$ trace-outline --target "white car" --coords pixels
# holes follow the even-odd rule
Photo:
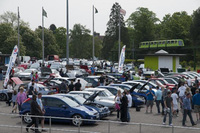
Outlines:
[[[90,100],[94,102],[95,103],[103,105],[109,108],[109,109],[111,113],[115,111],[115,104],[114,100],[109,100],[101,99],[98,95],[97,97],[98,94],[93,92],[85,91],[70,91],[69,94],[72,94],[79,95],[85,98],[86,99],[88,99],[90,97],[91,97],[92,98],[88,100]],[[93,95],[95,96],[93,97],[90,96]]]
[[[18,77],[21,79],[31,79],[31,78],[30,76],[33,71],[35,73],[38,72],[38,77],[40,74],[41,73],[37,71],[39,70],[33,69],[26,69],[26,70],[18,74]]]
[[[98,95],[101,99],[114,101],[115,96],[109,91],[107,89],[99,88],[86,88],[85,91],[94,92],[99,92],[99,95]]]

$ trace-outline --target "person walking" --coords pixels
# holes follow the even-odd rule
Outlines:
[[[8,106],[11,106],[11,101],[13,92],[13,88],[12,83],[10,80],[7,86],[7,92],[8,96],[7,101]]]
[[[122,94],[123,94],[122,98],[121,99],[121,109],[120,107],[121,113],[121,121],[123,122],[127,122],[127,113],[128,101],[125,90]]]
[[[191,94],[189,93],[187,93],[185,98],[183,100],[183,115],[182,126],[186,126],[185,123],[187,115],[189,116],[191,124],[192,124],[192,126],[196,125],[193,120],[191,112],[192,112],[191,104],[190,97],[191,99]]]
[[[17,100],[18,106],[18,110],[21,111],[21,106],[23,102],[27,99],[27,96],[25,92],[24,93],[24,88],[22,87],[20,87],[20,91],[18,92],[16,102]]]
[[[167,124],[166,123],[166,119],[168,113],[169,115],[169,125],[172,126],[173,125],[172,122],[172,114],[173,104],[173,100],[171,96],[171,92],[168,92],[167,95],[167,97],[165,97],[164,102],[165,108],[165,112],[163,120],[163,125]]]
[[[183,100],[185,96],[186,86],[185,88],[184,83],[181,83],[181,85],[178,90],[179,94],[179,96],[181,107],[182,109]]]
[[[199,120],[200,122],[200,97],[199,88],[198,90],[197,88],[196,93],[193,97],[192,99],[194,107],[194,111],[196,114],[197,123]]]
[[[17,95],[17,91],[15,89],[12,96],[12,101],[13,105],[12,114],[15,110],[15,113],[17,113],[17,101],[16,103]]]
[[[155,92],[153,91],[151,86],[150,85],[149,90],[146,91],[147,100],[146,107],[146,113],[148,113],[148,108],[150,105],[150,113],[152,113],[152,111],[154,99],[153,97],[155,96]]]
[[[42,116],[44,116],[45,112],[45,110],[41,99],[42,97],[42,93],[39,93],[38,96],[37,100],[36,98],[37,103],[40,107],[40,109],[42,112]],[[41,119],[41,124],[42,130],[40,131],[45,132],[47,131],[44,129],[44,122],[45,118],[41,117],[43,118],[39,118]]]
[[[36,101],[37,96],[35,95],[33,95],[31,103],[31,115],[39,115],[43,114],[41,109],[40,108],[40,107]],[[38,129],[39,122],[39,118],[37,117],[30,117],[32,118],[32,122],[26,126],[26,131],[29,132],[29,129],[34,123],[35,127],[35,133],[41,133]]]
[[[132,95],[131,97],[130,92],[131,91],[127,90],[126,91],[127,94],[126,94],[128,101],[127,114],[127,122],[130,122],[131,117],[130,116],[129,108],[133,107],[132,106]]]
[[[173,100],[173,113],[172,111],[173,115],[179,116],[178,115],[178,95],[175,93],[178,91],[174,90],[171,96]]]
[[[162,113],[160,111],[160,106],[162,99],[162,92],[159,88],[158,86],[156,87],[157,91],[155,93],[155,98],[157,110],[158,114]]]
[[[81,86],[82,86],[80,82],[80,80],[79,78],[77,83],[75,83],[74,88],[75,86],[75,91],[81,91]]]
[[[117,112],[117,118],[119,121],[120,115],[120,109],[121,103],[120,98],[121,100],[122,96],[120,89],[119,91],[118,89],[117,94],[114,99],[115,103],[115,107]]]

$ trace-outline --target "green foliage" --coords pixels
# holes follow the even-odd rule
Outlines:
[[[135,33],[134,34],[134,38],[136,43],[135,48],[139,48],[138,47],[139,42],[144,41],[150,41],[155,39],[155,25],[159,20],[156,16],[156,14],[151,11],[148,10],[148,8],[145,8],[141,7],[136,10],[138,11],[133,12],[129,17],[127,20],[127,23],[128,27],[133,28]]]
[[[45,28],[44,29],[44,54],[46,58],[48,54],[49,55],[52,55],[50,54],[59,55],[59,51],[60,49],[57,43],[56,44],[56,40],[54,36],[52,31]],[[35,31],[38,37],[42,40],[42,29],[38,28],[35,30]]]
[[[41,58],[42,56],[42,40],[38,37],[36,33],[27,27],[21,26],[20,27],[20,34],[25,47],[26,47],[26,55],[28,56]],[[21,49],[20,53],[22,51]]]
[[[192,67],[194,67],[194,61],[190,60],[189,62],[189,66]]]
[[[56,39],[57,44],[59,45],[60,49],[59,54],[60,52],[61,57],[66,57],[66,28],[62,27],[60,27],[56,29],[54,35]]]
[[[187,62],[186,61],[182,61],[183,62],[180,62],[181,65],[184,69],[187,65]]]
[[[5,23],[1,23],[0,26],[0,51],[5,54],[11,54],[14,47],[14,46],[18,44],[18,37],[16,32],[13,28],[11,24]],[[20,38],[20,43],[21,55],[25,55],[26,49],[23,45],[23,42],[22,44],[21,40]]]

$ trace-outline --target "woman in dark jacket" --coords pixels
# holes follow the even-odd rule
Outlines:
[[[120,107],[121,111],[121,121],[123,122],[127,122],[127,112],[128,100],[126,94],[126,92],[123,92],[123,97],[121,99],[121,109]]]

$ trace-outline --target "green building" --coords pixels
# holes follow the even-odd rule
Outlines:
[[[160,69],[161,68],[168,68],[174,72],[177,72],[177,68],[179,67],[179,58],[180,56],[184,56],[184,54],[169,54],[167,51],[161,50],[158,51],[154,53],[156,54],[149,54],[145,55],[144,62],[144,64],[145,68],[149,68],[155,71],[156,70]]]

